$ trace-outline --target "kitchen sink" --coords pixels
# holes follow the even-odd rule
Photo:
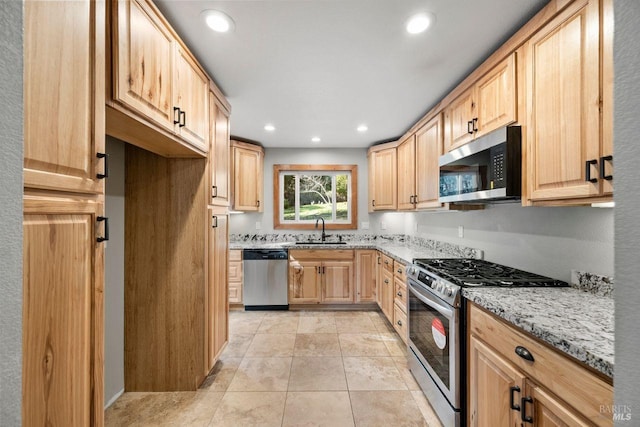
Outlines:
[[[313,241],[307,242],[309,241],[298,241],[294,243],[297,245],[344,245],[348,242],[341,241],[337,242],[329,242]]]

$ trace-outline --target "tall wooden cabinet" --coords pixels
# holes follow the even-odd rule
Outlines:
[[[104,180],[107,174],[104,154],[104,112],[105,2],[89,0],[72,2],[25,2],[24,62],[24,201],[23,240],[23,321],[22,418],[24,425],[103,425],[103,298],[104,242],[107,238],[107,222],[103,216]],[[52,83],[51,75],[58,76]]]
[[[229,214],[225,208],[209,207],[210,223],[208,242],[208,272],[207,277],[208,285],[206,289],[207,306],[205,310],[207,318],[207,362],[204,372],[205,376],[212,369],[228,341],[228,312],[229,308],[228,287],[228,267],[229,263],[228,238],[228,227]]]
[[[239,211],[253,211],[262,212],[264,207],[263,192],[263,172],[264,150],[260,146],[239,141],[231,140],[232,154],[232,191],[233,209]]]

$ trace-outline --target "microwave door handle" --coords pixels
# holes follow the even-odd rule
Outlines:
[[[416,297],[424,303],[437,310],[439,313],[448,318],[453,318],[453,310],[446,306],[439,303],[428,295],[422,292],[417,288],[410,283],[409,282],[409,287],[413,292]]]

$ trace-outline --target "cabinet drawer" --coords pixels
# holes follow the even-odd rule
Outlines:
[[[396,304],[394,304],[394,308],[393,325],[397,332],[405,343],[407,342],[407,317],[405,312]]]
[[[402,263],[394,260],[393,264],[394,276],[404,283],[406,283],[407,279],[406,272],[406,266]]]
[[[393,272],[393,267],[394,259],[384,254],[381,254],[381,262],[384,268],[390,272]]]
[[[230,282],[229,285],[229,303],[238,303],[238,304],[242,303],[242,283],[234,282]]]
[[[394,302],[402,311],[406,313],[407,301],[407,290],[406,283],[398,279],[397,275],[394,279]]]
[[[611,425],[611,414],[601,413],[599,407],[613,404],[613,387],[583,366],[557,351],[548,347],[534,338],[528,336],[518,330],[473,304],[469,304],[469,333],[478,337],[496,350],[528,376],[561,398],[589,420],[597,425]],[[514,351],[517,346],[525,347],[533,355],[534,361],[530,362],[518,356]]]
[[[228,278],[229,282],[239,282],[241,283],[243,279],[242,268],[242,262],[234,261],[229,263]]]
[[[229,261],[242,261],[242,250],[230,250],[229,253]]]
[[[299,250],[289,250],[289,259],[292,260],[341,260],[352,260],[354,257],[354,250],[321,249],[301,249]]]

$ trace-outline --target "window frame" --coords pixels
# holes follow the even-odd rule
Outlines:
[[[350,172],[350,193],[348,197],[348,206],[350,217],[350,221],[337,223],[333,222],[325,222],[325,229],[331,230],[348,229],[357,229],[358,220],[357,209],[357,165],[320,164],[275,164],[273,167],[273,186],[274,202],[273,219],[274,229],[315,229],[315,222],[295,222],[281,221],[280,217],[283,194],[280,193],[281,187],[281,180],[280,176],[282,172],[292,172],[297,173],[301,172],[308,173],[318,172],[320,174],[328,172],[333,173],[346,172]]]

